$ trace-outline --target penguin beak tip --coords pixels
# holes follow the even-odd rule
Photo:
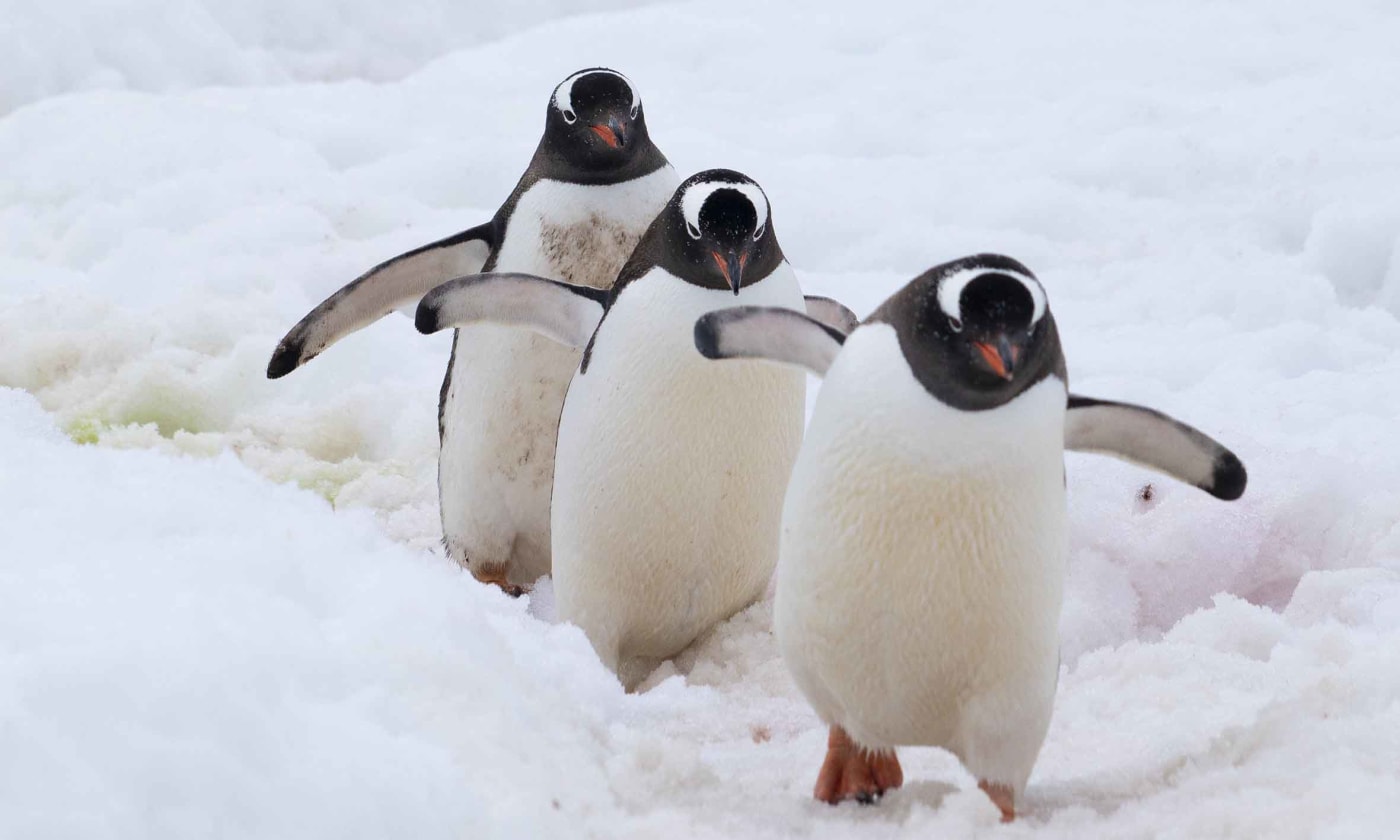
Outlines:
[[[743,283],[743,273],[748,256],[740,256],[736,254],[732,254],[726,257],[718,251],[712,251],[711,255],[725,281],[735,296],[739,296]]]
[[[985,342],[974,342],[973,346],[978,350],[983,360],[992,373],[1004,380],[1010,381],[1014,378],[1019,354],[1018,348],[1014,347],[1003,337],[995,345]]]

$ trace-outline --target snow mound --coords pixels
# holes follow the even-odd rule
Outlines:
[[[0,835],[192,836],[220,827],[248,836],[279,836],[304,820],[325,836],[474,835],[506,823],[528,835],[553,835],[569,827],[569,813],[608,799],[601,768],[610,752],[605,722],[622,695],[578,631],[525,620],[524,606],[490,594],[448,563],[396,546],[364,515],[338,516],[314,495],[270,485],[227,455],[203,461],[79,446],[57,434],[30,397],[0,391],[0,449],[8,453],[0,487],[0,542],[6,549],[0,572],[0,706],[3,710]],[[520,787],[528,781],[531,802],[558,800],[556,809],[521,802]]]
[[[526,605],[478,585],[446,561],[393,544],[366,513],[336,513],[312,493],[270,485],[230,456],[202,459],[75,445],[54,428],[31,396],[0,390],[0,449],[10,454],[1,473],[0,657],[0,836],[183,837],[211,835],[328,837],[747,836],[883,837],[904,827],[956,838],[993,831],[997,813],[947,754],[906,749],[908,785],[874,808],[822,806],[807,799],[825,736],[787,677],[770,632],[771,602],[747,610],[653,678],[650,692],[627,698],[576,630],[531,619]],[[1213,835],[1226,825],[1252,837],[1362,830],[1400,818],[1391,790],[1400,716],[1400,573],[1365,569],[1307,574],[1283,613],[1221,595],[1156,641],[1095,650],[1065,674],[1050,735],[1015,832],[1051,837]]]

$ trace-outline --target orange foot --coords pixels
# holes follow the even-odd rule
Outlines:
[[[511,597],[519,597],[525,592],[524,587],[509,582],[507,574],[507,566],[484,566],[471,570],[474,576],[479,582],[497,586]]]
[[[1001,811],[1003,823],[1008,823],[1013,821],[1015,817],[1014,800],[1014,792],[1010,786],[981,780],[978,785],[981,790],[987,794],[992,801]]]
[[[832,804],[852,799],[866,804],[873,803],[887,791],[900,787],[903,781],[902,770],[894,751],[871,751],[858,746],[840,726],[832,726],[829,731],[828,750],[817,780],[814,792],[815,799]]]

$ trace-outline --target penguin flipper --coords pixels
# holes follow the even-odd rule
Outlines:
[[[1244,492],[1247,480],[1245,467],[1237,456],[1218,442],[1196,429],[1155,410],[1130,404],[1099,400],[1070,394],[1065,431],[1065,449],[1109,455],[1160,472],[1197,487],[1222,500],[1237,500]]]
[[[838,331],[843,335],[848,335],[859,325],[860,320],[852,310],[834,299],[821,296],[805,295],[806,314],[811,318]]]
[[[700,353],[710,359],[745,358],[762,359],[799,366],[818,376],[824,375],[838,354],[846,337],[845,333],[808,315],[785,308],[746,306],[718,310],[702,316],[696,323],[694,331],[695,344]]]
[[[448,328],[483,322],[526,328],[567,346],[582,349],[587,344],[604,313],[608,291],[556,281],[530,274],[502,272],[479,274],[454,279],[433,289],[419,303],[415,321],[418,331],[428,334]]]
[[[480,271],[489,256],[495,241],[495,229],[491,222],[410,251],[379,264],[333,294],[307,314],[281,339],[268,364],[267,377],[272,380],[284,376],[310,360],[336,341],[378,320],[398,308],[416,300],[438,285],[455,277]]]

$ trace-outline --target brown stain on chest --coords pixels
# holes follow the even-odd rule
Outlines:
[[[559,278],[572,284],[604,289],[609,288],[640,237],[640,232],[633,232],[615,220],[591,213],[585,220],[566,225],[557,225],[544,222],[541,229],[541,245],[544,255]]]

